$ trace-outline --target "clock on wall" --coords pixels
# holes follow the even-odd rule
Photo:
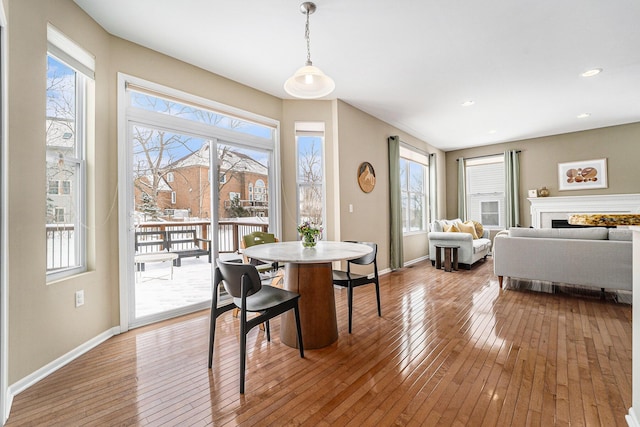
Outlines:
[[[370,193],[374,189],[376,180],[375,171],[372,165],[368,162],[364,162],[359,165],[357,174],[358,178],[358,183],[362,191],[366,193]]]

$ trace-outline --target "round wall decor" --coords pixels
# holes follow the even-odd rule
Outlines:
[[[368,162],[364,162],[359,165],[358,170],[358,183],[360,187],[363,192],[368,193],[374,189],[376,180],[375,173],[373,166]]]

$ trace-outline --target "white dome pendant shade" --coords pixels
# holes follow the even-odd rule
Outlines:
[[[306,99],[312,99],[324,97],[332,92],[335,88],[335,83],[330,77],[326,75],[318,68],[312,65],[310,56],[309,15],[315,12],[316,8],[315,4],[311,2],[305,2],[300,5],[301,12],[306,15],[305,36],[307,48],[307,60],[305,65],[297,70],[294,75],[287,80],[284,85],[285,91],[290,95],[297,98]]]
[[[325,75],[320,69],[308,63],[308,64],[298,69],[293,76],[288,79],[284,84],[284,88],[287,93],[292,96],[303,99],[313,99],[323,97],[331,93],[335,88],[335,83],[330,77]]]

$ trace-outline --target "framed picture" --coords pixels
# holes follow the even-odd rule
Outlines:
[[[588,160],[564,163],[559,163],[558,168],[559,190],[577,190],[590,189],[607,188],[607,158],[602,159]]]

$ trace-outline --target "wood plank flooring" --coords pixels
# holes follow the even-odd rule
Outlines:
[[[611,293],[601,300],[598,293],[569,290],[554,294],[528,290],[532,282],[506,281],[506,290],[499,289],[490,259],[468,271],[445,273],[424,262],[381,277],[383,318],[377,317],[373,286],[356,287],[353,333],[347,334],[346,290],[335,290],[340,339],[328,348],[305,351],[305,358],[279,341],[279,320],[272,321],[272,342],[267,342],[263,332],[256,328],[249,334],[246,395],[239,395],[238,329],[236,320],[228,312],[218,320],[213,371],[207,368],[208,310],[139,329],[114,337],[15,397],[7,426],[143,425],[148,426],[316,425],[321,426],[477,426],[574,425],[626,426],[624,417],[631,405],[631,304],[618,302]]]

